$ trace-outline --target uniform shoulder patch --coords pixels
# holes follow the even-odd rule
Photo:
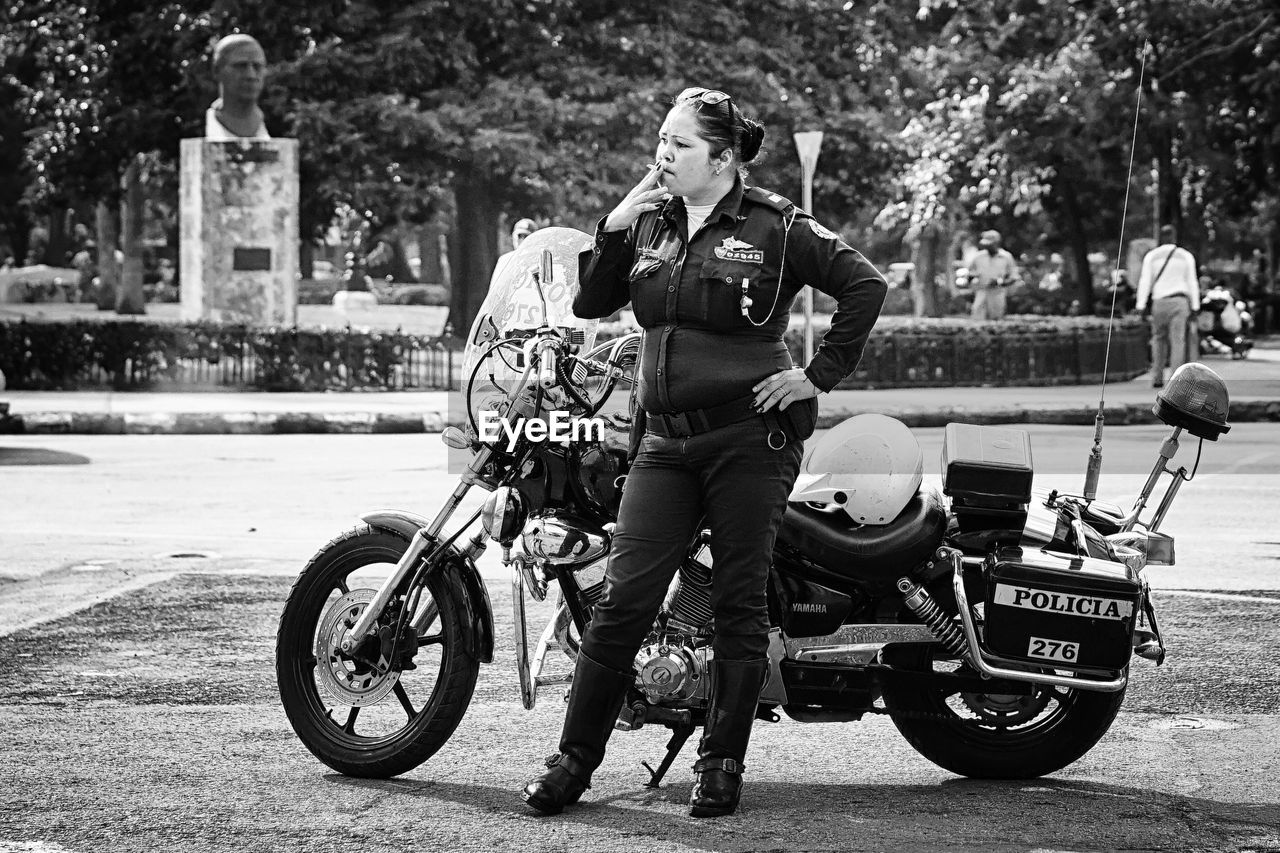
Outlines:
[[[780,212],[786,212],[794,206],[790,200],[775,193],[758,187],[751,186],[744,189],[744,197],[756,203],[764,205]]]
[[[836,240],[840,239],[839,235],[826,228],[812,218],[807,218],[808,225],[815,235],[823,239]]]

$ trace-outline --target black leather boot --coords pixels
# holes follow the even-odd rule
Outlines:
[[[713,696],[703,736],[698,749],[699,758],[693,768],[698,777],[690,797],[690,814],[695,817],[712,817],[732,814],[738,806],[742,782],[743,762],[756,712],[759,693],[768,676],[769,669],[768,660],[734,661],[713,659],[711,666],[713,673]]]
[[[577,802],[584,790],[590,787],[591,775],[603,759],[606,742],[611,733],[627,690],[634,682],[634,674],[619,672],[604,666],[579,653],[570,691],[569,701],[559,747],[560,752],[546,759],[547,770],[526,785],[522,797],[529,805],[547,814],[558,814],[566,806]]]

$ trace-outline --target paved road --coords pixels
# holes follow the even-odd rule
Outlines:
[[[0,577],[29,578],[75,564],[148,566],[159,562],[179,569],[184,563],[166,555],[204,552],[239,561],[265,573],[293,574],[326,539],[351,524],[360,512],[379,507],[402,507],[431,515],[456,483],[447,473],[445,449],[433,435],[302,435],[290,436],[0,436],[0,464],[0,513]],[[1280,424],[1240,424],[1218,443],[1205,442],[1197,477],[1183,488],[1164,527],[1178,538],[1180,566],[1160,569],[1155,584],[1191,588],[1277,589],[1276,556],[1280,556],[1271,521],[1280,505]],[[1165,427],[1108,427],[1100,494],[1105,497],[1135,495],[1155,460]],[[1089,428],[1031,425],[1038,485],[1080,489],[1093,432]],[[927,476],[935,480],[940,472],[941,429],[915,429],[925,455]],[[1197,441],[1185,439],[1174,463],[1194,468]],[[481,564],[487,573],[500,570],[493,552]],[[475,506],[484,494],[476,493],[465,506]]]
[[[508,591],[494,584],[499,659],[483,669],[472,706],[449,744],[426,764],[393,781],[363,781],[336,776],[315,760],[293,736],[278,706],[271,669],[274,626],[289,581],[280,576],[185,575],[0,640],[0,767],[0,850],[41,851],[484,851],[831,851],[1262,851],[1280,847],[1280,733],[1273,648],[1279,602],[1170,599],[1160,604],[1175,655],[1161,669],[1138,661],[1125,709],[1106,738],[1079,762],[1050,778],[1026,782],[977,782],[954,777],[913,752],[883,717],[849,724],[760,724],[753,741],[746,795],[739,815],[712,823],[687,817],[688,755],[682,756],[663,790],[645,790],[641,760],[656,761],[663,752],[664,729],[618,734],[585,804],[558,819],[532,816],[515,794],[553,747],[563,706],[549,690],[533,712],[522,711],[516,698]]]
[[[1273,425],[1240,425],[1222,442],[1206,445],[1196,480],[1186,486],[1165,527],[1178,536],[1180,566],[1152,571],[1171,658],[1160,669],[1139,660],[1124,710],[1109,735],[1086,757],[1052,778],[1022,783],[972,782],[947,774],[913,752],[884,718],[849,724],[763,724],[754,739],[748,792],[739,816],[711,823],[686,817],[687,755],[661,791],[644,790],[641,762],[661,757],[664,730],[618,735],[586,805],[559,819],[533,818],[514,794],[553,746],[563,705],[549,692],[532,713],[521,709],[515,692],[508,586],[490,582],[498,628],[498,661],[482,669],[474,703],[452,741],[428,763],[395,781],[357,781],[330,774],[297,741],[279,709],[271,668],[275,623],[292,575],[317,546],[369,506],[409,506],[431,511],[450,487],[440,444],[424,436],[45,436],[0,438],[6,460],[48,463],[0,466],[0,576],[0,671],[0,768],[0,853],[12,850],[482,850],[753,851],[778,850],[1280,850],[1280,694],[1272,649],[1280,642],[1275,509],[1280,503],[1280,450]],[[1103,494],[1137,489],[1165,430],[1135,427],[1109,430]],[[1035,426],[1032,430],[1039,475],[1072,486],[1082,480],[1088,429]],[[940,432],[919,430],[930,474],[936,474]],[[1196,447],[1187,442],[1177,460],[1190,466]],[[485,574],[500,576],[490,552]]]

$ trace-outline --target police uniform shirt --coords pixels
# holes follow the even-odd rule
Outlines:
[[[627,231],[604,232],[602,219],[592,248],[579,256],[580,289],[573,306],[577,317],[604,318],[630,302],[643,333],[639,396],[641,408],[654,413],[682,412],[719,405],[751,394],[753,385],[769,375],[794,366],[783,339],[795,296],[806,283],[837,299],[831,326],[804,372],[820,391],[828,391],[855,369],[888,290],[884,278],[864,257],[781,196],[737,182],[690,240],[683,200],[673,197],[659,210],[644,213]],[[747,318],[742,312],[743,291],[750,300]]]

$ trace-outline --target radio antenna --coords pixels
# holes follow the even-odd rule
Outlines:
[[[1105,415],[1105,395],[1118,286],[1121,258],[1124,248],[1124,237],[1136,146],[1136,139],[1147,56],[1150,46],[1150,42],[1144,42],[1142,51],[1130,151],[1130,157],[1123,204],[1119,243],[1116,250],[1115,265],[1112,276],[1111,303],[1105,348],[1103,372],[1099,404],[1095,419],[1094,442],[1088,459],[1083,497],[1092,502],[1096,497],[1102,462],[1102,444]]]

